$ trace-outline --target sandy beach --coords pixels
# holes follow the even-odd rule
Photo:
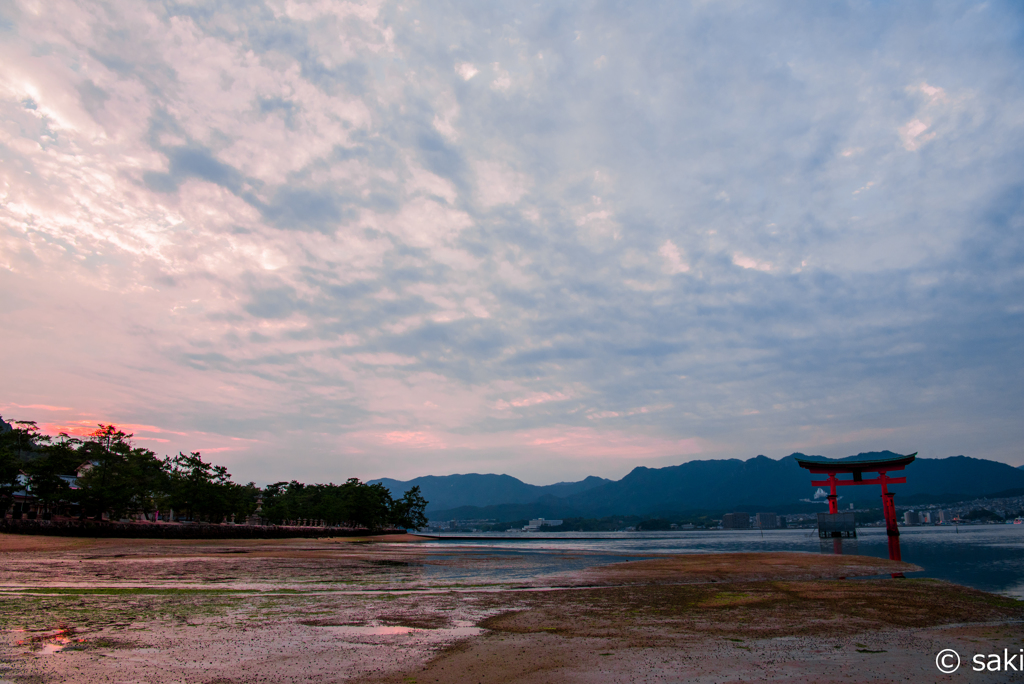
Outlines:
[[[509,554],[483,548],[443,549],[413,536],[340,540],[153,541],[68,539],[2,535],[0,541],[0,682],[130,682],[219,684],[257,682],[793,682],[958,681],[1018,681],[1020,672],[970,672],[970,655],[1024,649],[1024,605],[1018,601],[938,581],[891,579],[889,574],[917,568],[869,557],[789,553],[679,555],[644,560],[572,554],[573,571],[552,572],[532,554]],[[948,647],[965,656],[960,672],[945,676],[936,670],[935,655]]]

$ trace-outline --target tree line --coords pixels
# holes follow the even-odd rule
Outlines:
[[[366,484],[353,477],[342,484],[304,484],[296,481],[275,483],[262,488],[251,482],[245,485],[233,482],[226,468],[203,460],[199,451],[160,459],[153,451],[133,445],[132,436],[112,425],[102,424],[84,440],[61,433],[56,438],[41,433],[35,421],[0,422],[0,518],[6,515],[18,499],[27,498],[41,514],[115,520],[143,516],[154,520],[156,511],[175,511],[175,517],[196,522],[216,523],[247,520],[262,502],[259,518],[273,525],[295,520],[317,520],[329,525],[372,529],[424,527],[427,523],[424,511],[427,503],[416,486],[396,500],[382,484]]]

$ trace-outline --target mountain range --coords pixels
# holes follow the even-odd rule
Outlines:
[[[530,485],[508,475],[474,474],[422,477],[407,481],[384,479],[370,481],[383,483],[396,497],[417,484],[429,503],[426,514],[432,519],[493,519],[508,521],[536,517],[558,518],[627,515],[649,516],[674,513],[721,512],[732,510],[795,510],[816,501],[823,504],[822,494],[810,485],[812,476],[795,462],[797,458],[814,459],[823,458],[796,453],[778,460],[760,456],[746,460],[734,459],[693,461],[663,468],[637,467],[617,482],[592,476],[578,482],[566,482],[545,486]],[[918,458],[904,470],[908,483],[890,486],[899,501],[947,501],[991,495],[1017,489],[1024,494],[1024,470],[1006,464],[962,455],[940,459]],[[881,493],[876,485],[839,490],[845,502],[877,502]],[[840,460],[868,460],[897,457],[892,451],[863,453]]]
[[[456,474],[445,476],[426,476],[407,481],[400,481],[387,478],[372,480],[368,484],[383,483],[394,496],[400,496],[413,486],[419,486],[423,495],[429,502],[427,512],[464,507],[482,507],[498,504],[526,504],[545,498],[563,498],[572,496],[611,482],[607,479],[594,476],[590,476],[578,482],[565,482],[544,486],[531,485],[509,475],[479,474]]]

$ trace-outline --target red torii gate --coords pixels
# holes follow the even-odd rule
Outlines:
[[[889,555],[891,560],[901,560],[896,512],[893,500],[894,494],[888,491],[887,485],[905,483],[906,477],[893,478],[888,476],[888,472],[902,470],[916,458],[916,453],[891,459],[864,461],[841,461],[796,459],[798,464],[813,474],[821,474],[828,475],[828,480],[811,482],[812,486],[829,487],[830,491],[828,496],[829,514],[838,514],[837,486],[881,484],[883,504],[883,512],[887,530]],[[878,473],[876,478],[867,480],[863,479],[863,472]],[[851,474],[853,479],[839,479],[839,474]]]

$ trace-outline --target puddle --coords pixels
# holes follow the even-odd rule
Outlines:
[[[444,639],[451,638],[476,636],[483,633],[486,629],[475,626],[470,623],[457,622],[455,626],[446,628],[423,628],[398,625],[338,625],[326,626],[319,628],[339,636],[400,636],[411,635]]]
[[[403,635],[417,632],[425,630],[409,627],[380,625],[382,626],[334,626],[322,628],[334,633],[345,635]]]
[[[36,652],[42,655],[50,655],[58,653],[71,643],[71,640],[67,639],[61,639],[54,642],[44,644],[41,649]]]
[[[66,648],[84,642],[84,638],[74,638],[75,629],[68,628],[60,630],[55,633],[33,636],[27,639],[17,641],[17,645],[26,646],[38,655],[52,655],[60,652]],[[17,632],[24,632],[24,630],[11,630]]]

